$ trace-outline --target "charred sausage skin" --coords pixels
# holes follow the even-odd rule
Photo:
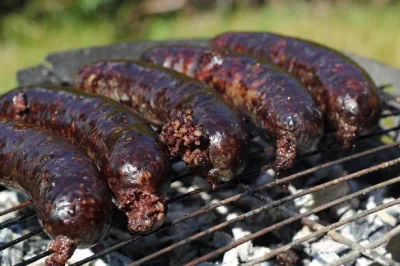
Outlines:
[[[246,53],[263,58],[274,63],[298,77],[309,89],[330,123],[337,131],[337,139],[346,148],[350,148],[358,135],[370,132],[378,123],[382,108],[380,98],[376,86],[368,74],[355,62],[343,54],[334,50],[310,41],[269,33],[234,32],[219,35],[212,40],[212,44],[217,47],[224,48]]]
[[[247,136],[244,131],[240,116],[212,90],[194,79],[185,76],[174,71],[147,63],[137,61],[110,60],[95,62],[84,67],[76,77],[75,87],[79,89],[109,97],[128,107],[154,125],[160,126],[164,125],[160,138],[168,145],[171,155],[180,155],[187,164],[196,168],[206,177],[210,184],[214,185],[220,181],[227,181],[241,173],[246,165],[248,158],[248,149]]]
[[[107,185],[93,162],[75,146],[41,128],[16,121],[10,121],[0,118],[0,159],[2,167],[0,167],[0,183],[6,186],[17,189],[27,194],[32,200],[36,208],[37,216],[45,231],[53,240],[49,248],[55,252],[51,257],[46,259],[46,265],[63,265],[72,255],[76,247],[89,247],[98,243],[107,233],[111,220],[111,199]]]
[[[118,202],[119,208],[128,215],[128,226],[131,231],[144,232],[157,227],[163,222],[167,208],[164,198],[170,185],[170,166],[168,152],[150,126],[129,111],[110,99],[105,98],[74,90],[48,87],[28,87],[14,89],[0,98],[0,110],[2,115],[12,119],[21,119],[31,124],[37,124],[69,140],[79,147],[86,151],[87,155],[94,161],[101,170]]]
[[[183,73],[189,76],[194,77],[215,89],[229,102],[236,106],[244,115],[250,118],[264,136],[275,141],[277,146],[275,168],[279,169],[290,168],[297,153],[304,153],[315,149],[322,135],[324,123],[321,112],[315,104],[309,92],[293,77],[268,64],[263,63],[254,58],[231,53],[227,51],[204,48],[190,47],[171,47],[165,46],[152,49],[143,54],[142,59]]]

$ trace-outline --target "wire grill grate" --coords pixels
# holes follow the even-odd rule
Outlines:
[[[274,201],[261,193],[267,189],[279,186],[311,173],[366,156],[391,149],[400,147],[400,142],[395,142],[357,153],[304,170],[277,180],[253,188],[239,182],[260,172],[260,169],[250,169],[236,180],[221,185],[217,188],[231,185],[235,185],[243,190],[241,193],[204,207],[192,213],[185,215],[178,219],[165,223],[162,227],[147,235],[135,235],[130,239],[121,242],[72,265],[76,266],[82,265],[95,259],[104,256],[125,246],[138,241],[150,235],[194,218],[224,205],[232,203],[246,196],[252,196],[264,202],[264,206],[253,210],[236,218],[217,225],[147,256],[131,264],[138,265],[152,260],[179,247],[204,236],[213,233],[239,221],[243,221],[249,217],[260,213],[268,209],[275,208],[290,218],[268,227],[243,239],[234,242],[227,246],[213,252],[188,264],[195,265],[203,261],[209,260],[219,256],[224,252],[247,241],[251,240],[261,235],[278,229],[285,225],[298,220],[316,230],[313,234],[295,242],[290,243],[273,251],[265,256],[265,259],[270,259],[286,249],[314,237],[333,234],[333,238],[341,243],[346,244],[356,252],[372,259],[384,265],[399,265],[394,262],[380,256],[373,252],[371,248],[354,247],[354,242],[347,243],[331,230],[369,214],[399,203],[399,199],[389,203],[381,205],[371,210],[364,211],[356,216],[326,227],[320,225],[306,218],[308,216],[337,204],[380,188],[385,187],[400,181],[400,176],[341,198],[336,201],[323,205],[306,213],[300,214],[286,208],[282,204],[313,192],[324,189],[348,180],[361,177],[369,173],[387,168],[400,163],[400,158],[387,161],[335,179],[331,181],[304,190],[300,192]],[[209,187],[203,187],[168,199],[168,203],[172,204],[177,201],[209,191]],[[1,251],[44,231],[40,228],[0,246]],[[14,218],[0,224],[0,230],[35,216],[33,211]],[[18,264],[19,265],[27,265],[53,253],[50,251],[46,251]],[[398,130],[398,126],[387,130],[381,130],[363,138],[364,139],[375,136]],[[25,202],[1,213],[1,215],[29,206],[31,202]],[[176,180],[189,177],[189,173],[176,177]],[[298,160],[312,155],[308,154],[299,158]],[[114,226],[122,221],[112,224]],[[328,152],[324,150],[318,152]]]
[[[400,164],[400,158],[383,159],[379,154],[395,149],[399,149],[400,143],[396,141],[400,130],[400,114],[399,97],[390,96],[384,93],[382,88],[383,98],[385,102],[385,109],[381,119],[393,118],[397,123],[392,127],[378,130],[359,139],[356,147],[362,149],[346,153],[343,157],[331,160],[285,176],[279,179],[256,186],[248,186],[245,182],[261,173],[260,167],[250,167],[239,178],[218,186],[217,191],[224,188],[235,188],[240,190],[237,194],[220,200],[173,220],[167,221],[158,229],[145,235],[134,234],[128,239],[121,241],[98,252],[93,255],[73,264],[75,266],[82,265],[122,248],[164,231],[212,211],[222,206],[233,204],[246,197],[252,197],[258,200],[262,205],[232,219],[215,225],[205,230],[196,233],[186,238],[171,243],[155,252],[141,258],[130,265],[140,265],[151,262],[176,249],[190,243],[207,235],[213,234],[239,221],[244,222],[248,219],[268,210],[275,210],[283,214],[285,218],[277,223],[265,227],[255,232],[191,261],[186,265],[194,265],[220,257],[223,253],[239,245],[268,233],[273,232],[293,222],[299,221],[314,231],[308,235],[279,247],[257,259],[249,262],[245,265],[253,265],[273,258],[282,252],[318,237],[327,236],[339,243],[346,245],[351,251],[330,265],[338,265],[353,261],[362,255],[383,265],[400,265],[398,262],[378,254],[374,249],[394,236],[400,234],[399,225],[379,239],[364,246],[348,239],[334,230],[339,227],[400,203],[399,197],[394,200],[360,212],[343,220],[327,225],[322,225],[308,218],[309,215],[325,210],[335,205],[400,182],[400,177],[394,177],[321,205],[303,213],[299,213],[292,208],[287,207],[285,203],[317,191],[321,191],[349,180],[362,178],[368,174],[379,171],[385,171]],[[266,191],[272,188],[276,188],[311,174],[341,164],[355,161],[368,157],[377,156],[382,158],[371,166],[359,169],[352,173],[343,175],[330,181],[306,188],[299,192],[276,199],[272,199]],[[51,73],[51,78],[57,82],[68,80],[64,74],[71,75],[71,70],[62,68],[60,64],[70,65],[75,69],[78,65],[74,62],[79,56],[71,56],[71,61],[67,61],[57,64],[55,59],[59,55],[53,55],[46,59],[53,64],[55,73]],[[167,204],[173,204],[179,201],[195,197],[204,192],[213,193],[207,185],[182,194],[170,196]],[[318,155],[331,155],[341,150],[338,145],[334,144],[311,153],[299,156],[296,160],[296,164],[303,163],[305,159]],[[0,245],[0,251],[9,248],[34,236],[43,233],[42,229],[38,228],[16,239]],[[0,224],[0,230],[22,222],[35,216],[35,212],[29,212]],[[263,147],[254,142],[252,158],[272,156],[274,150],[270,147]],[[50,255],[52,251],[45,251],[17,264],[18,265],[28,265],[42,258]],[[31,205],[30,200],[8,210],[0,212],[0,216],[19,210]],[[191,173],[182,173],[173,177],[172,181],[175,182],[192,177]],[[393,142],[388,144],[382,144],[379,140],[384,136]],[[107,55],[94,56],[89,54],[87,61],[92,61]],[[368,148],[367,143],[377,143],[381,144],[376,147]],[[113,227],[125,221],[121,220],[113,223]],[[118,49],[130,49],[128,44],[127,48],[118,46]],[[82,61],[78,64],[87,63]],[[131,48],[136,52],[136,48]]]

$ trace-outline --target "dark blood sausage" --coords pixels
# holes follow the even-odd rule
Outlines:
[[[39,125],[62,136],[84,150],[102,171],[118,203],[120,209],[125,212],[128,217],[128,226],[131,231],[144,232],[157,227],[162,223],[165,217],[167,208],[164,197],[170,185],[170,165],[168,152],[151,127],[131,112],[112,100],[104,97],[97,97],[91,94],[74,90],[45,87],[16,88],[0,98],[0,114],[13,119],[22,119],[29,123]]]
[[[37,216],[45,231],[53,240],[49,248],[55,252],[51,257],[46,259],[46,265],[64,265],[77,247],[85,248],[97,244],[107,233],[111,220],[111,199],[107,185],[93,162],[75,146],[48,132],[41,128],[16,121],[10,121],[0,118],[0,183],[6,186],[17,189],[27,194],[32,200],[36,208]]]
[[[212,42],[215,46],[246,53],[263,58],[272,62],[292,73],[300,79],[310,90],[330,123],[337,131],[337,140],[348,149],[353,143],[357,135],[368,133],[377,125],[382,108],[380,98],[376,87],[369,75],[355,62],[343,54],[324,46],[309,41],[268,33],[225,33],[214,38]]]
[[[216,93],[196,80],[185,76],[174,71],[144,62],[114,60],[95,62],[83,68],[78,75],[76,79],[75,87],[93,93],[104,95],[118,101],[123,105],[128,106],[151,123],[158,126],[164,125],[161,135],[162,140],[168,145],[172,156],[180,155],[187,164],[196,168],[205,176],[211,185],[215,185],[218,181],[227,181],[241,173],[248,162],[248,148],[247,137],[243,130],[240,116]]]
[[[166,46],[151,49],[143,55],[142,59],[177,71],[196,78],[215,89],[229,102],[236,106],[244,115],[250,118],[264,136],[272,140],[276,140],[277,147],[275,167],[277,170],[291,167],[297,153],[303,153],[315,149],[323,133],[323,119],[322,114],[314,102],[309,92],[293,77],[270,65],[261,62],[254,58],[231,53],[223,50],[214,50],[206,48],[186,47],[170,47]]]

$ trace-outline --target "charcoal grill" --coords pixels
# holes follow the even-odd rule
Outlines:
[[[293,169],[277,179],[256,184],[252,183],[260,174],[260,166],[273,159],[273,148],[268,146],[255,135],[252,144],[251,164],[238,179],[219,185],[216,191],[211,191],[206,184],[185,193],[174,192],[167,200],[170,206],[180,201],[190,200],[206,193],[212,196],[221,191],[236,191],[225,198],[217,197],[212,203],[190,213],[184,213],[179,217],[167,220],[162,227],[146,235],[133,234],[129,237],[105,248],[94,248],[95,254],[75,263],[75,266],[87,263],[130,245],[140,245],[143,241],[156,235],[157,250],[135,259],[130,265],[167,265],[167,254],[187,245],[195,244],[203,238],[225,230],[238,223],[245,223],[250,219],[258,216],[267,218],[275,213],[281,218],[242,237],[205,252],[200,247],[194,258],[184,262],[188,265],[197,265],[204,262],[212,262],[219,258],[226,252],[246,242],[265,237],[268,233],[272,235],[289,224],[298,223],[310,228],[310,233],[293,241],[284,240],[272,250],[263,254],[255,259],[249,261],[244,265],[254,265],[288,254],[307,241],[327,236],[333,240],[346,246],[345,252],[338,254],[341,258],[328,265],[346,265],[362,256],[382,265],[400,265],[395,259],[380,255],[375,249],[400,233],[400,221],[387,233],[366,245],[362,245],[337,232],[337,228],[400,203],[399,193],[400,171],[400,143],[399,139],[400,123],[400,98],[387,93],[388,88],[380,88],[385,108],[382,116],[380,128],[368,135],[360,138],[352,151],[342,151],[339,146],[328,142],[320,147],[317,151],[299,156]],[[206,39],[180,40],[154,42],[148,41],[90,48],[53,54],[49,55],[42,65],[17,72],[19,85],[48,84],[68,86],[77,70],[85,64],[95,60],[113,58],[137,59],[143,51],[155,45],[164,44],[188,44],[200,46],[208,45]],[[187,237],[177,239],[167,233],[172,228],[179,228],[187,221],[195,221],[203,215],[214,211],[222,206],[233,206],[247,198],[253,198],[259,201],[258,205],[246,210],[224,222],[219,222],[204,230],[195,230]],[[333,206],[361,197],[384,188],[392,194],[393,200],[359,212],[342,220],[322,220],[317,222],[309,218],[312,214],[328,213]],[[302,213],[287,204],[303,196],[322,191],[335,192],[330,188],[356,179],[362,181],[363,187],[309,209]],[[367,70],[378,85],[390,84],[395,92],[400,92],[400,71],[375,61],[349,54]],[[0,213],[0,217],[15,211],[22,211],[19,216],[0,223],[0,231],[35,217],[35,211],[24,211],[32,204],[29,200]],[[306,182],[310,175],[326,170],[342,164],[347,173],[335,178],[320,180],[311,185]],[[6,243],[0,243],[0,252],[40,234],[43,234],[43,229],[39,228]],[[181,169],[174,171],[173,183],[179,182],[185,186],[194,176]],[[16,264],[29,265],[51,254],[51,251],[44,251]],[[289,183],[301,184],[299,190],[288,194],[280,193],[282,186]],[[123,225],[124,219],[113,221],[112,228]],[[181,162],[173,161],[174,165],[181,165]]]

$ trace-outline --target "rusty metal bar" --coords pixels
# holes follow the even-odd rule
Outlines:
[[[355,154],[311,168],[269,183],[256,188],[253,190],[247,191],[215,204],[203,208],[189,215],[184,216],[171,222],[166,223],[161,227],[156,231],[161,231],[187,220],[195,217],[211,210],[228,203],[239,199],[256,191],[259,191],[289,182],[294,179],[314,172],[323,169],[351,160],[375,153],[383,150],[395,147],[400,145],[400,142],[384,145],[379,147]],[[103,256],[109,253],[125,246],[146,236],[145,234],[141,236],[137,236],[131,239],[127,240],[108,248],[101,252],[93,255],[74,264],[75,266],[82,265],[92,260]],[[169,199],[169,203],[171,203],[191,196],[209,190],[209,187],[203,187],[178,196],[173,198]],[[231,182],[225,183],[219,186],[220,187],[233,183],[233,181]],[[250,173],[246,173],[245,176],[250,175]],[[24,266],[28,264],[20,264]],[[244,178],[243,176],[238,179]]]
[[[322,190],[326,188],[349,180],[354,179],[366,174],[400,163],[400,158],[398,158],[393,160],[385,162],[369,168],[361,170],[352,174],[348,175],[342,177],[302,191],[287,197],[281,199],[246,213],[235,218],[210,228],[191,237],[181,241],[145,257],[129,265],[131,266],[136,265],[146,262],[163,254],[171,251],[174,249],[189,243],[197,239],[217,231],[239,221],[240,221],[259,213],[275,207],[299,197],[303,196],[316,191]],[[253,190],[248,190],[244,193],[252,193],[255,191],[259,191],[258,188]],[[264,187],[269,184],[278,182],[284,179],[277,180],[260,187]],[[233,197],[236,197],[243,193],[237,195]]]
[[[279,254],[301,244],[314,238],[320,237],[324,235],[330,231],[349,223],[357,220],[361,218],[390,207],[395,205],[400,204],[400,198],[377,206],[368,210],[365,210],[357,214],[347,218],[339,222],[330,225],[320,229],[315,232],[309,234],[290,243],[280,247],[272,251],[257,259],[247,263],[246,266],[254,265],[273,258]],[[372,245],[368,248],[375,248]],[[341,265],[340,263],[336,266]]]
[[[387,242],[392,238],[400,234],[400,226],[397,226],[386,234],[377,240],[365,245],[366,248],[376,248],[382,245],[386,242]],[[357,251],[352,251],[339,259],[329,264],[328,266],[339,266],[346,263],[356,260],[357,258],[361,256],[361,254]],[[400,204],[400,199],[399,202]]]
[[[266,184],[251,190],[236,195],[214,204],[206,206],[199,210],[183,217],[166,224],[157,230],[157,232],[165,230],[171,226],[176,225],[191,218],[193,218],[221,206],[237,200],[256,191],[262,190],[266,188],[275,186],[281,184],[286,183],[293,179],[316,171],[322,169],[350,160],[354,159],[386,149],[398,146],[400,142],[395,143],[382,146],[360,153],[346,157],[315,167],[306,170],[298,173]],[[138,236],[135,238],[127,240],[107,249],[100,253],[91,256],[72,265],[75,266],[82,265],[88,262],[93,259],[100,257],[140,239],[145,236]]]
[[[33,217],[37,215],[36,214],[35,212],[29,212],[25,214],[17,217],[15,217],[4,222],[0,223],[0,230],[4,229],[5,228],[23,221]]]
[[[246,242],[252,240],[265,234],[279,229],[286,225],[294,222],[310,215],[326,209],[338,204],[354,198],[371,192],[380,188],[382,188],[395,183],[400,182],[400,176],[384,182],[383,182],[365,189],[353,193],[341,198],[320,206],[313,209],[280,222],[273,225],[265,228],[255,233],[249,235],[231,243],[208,254],[198,258],[185,265],[188,266],[192,266],[215,258],[221,255],[225,252]],[[130,265],[136,265],[134,263]],[[387,265],[386,262],[383,264]]]
[[[46,251],[41,253],[29,259],[23,261],[19,263],[15,264],[15,266],[20,266],[27,265],[36,261],[47,256],[51,255],[53,252],[49,250]]]
[[[0,251],[1,251],[16,244],[25,240],[31,237],[40,233],[44,232],[42,228],[38,228],[24,235],[6,243],[2,245],[0,245]]]
[[[343,148],[340,145],[336,144],[332,145],[332,146],[317,150],[312,152],[306,153],[302,155],[297,157],[294,162],[297,162],[303,159],[320,153],[324,153]],[[396,126],[391,128],[382,130],[375,132],[369,134],[364,136],[360,136],[356,141],[356,142],[367,139],[372,137],[386,134],[392,131],[399,130],[400,126]],[[261,155],[262,153],[266,153],[270,152],[275,149],[274,148],[270,146],[265,149],[263,149],[250,155],[251,156]],[[174,178],[174,180],[178,180],[182,178],[187,177],[188,173],[185,173],[181,175]],[[259,171],[254,170],[254,172],[250,172],[250,171],[246,173],[247,175],[256,173],[261,171],[257,170]],[[207,190],[201,190],[203,191],[201,192],[205,191]],[[203,188],[206,189],[208,188]]]
[[[0,212],[0,216],[2,216],[15,211],[23,208],[28,206],[32,204],[32,201],[30,200],[23,202],[13,207],[6,210]]]
[[[335,241],[345,245],[352,249],[361,252],[365,256],[370,258],[370,259],[375,261],[379,254],[372,250],[369,250],[361,245],[343,236],[335,231],[328,231],[327,235],[331,237]],[[300,219],[302,223],[307,226],[316,231],[322,229],[326,229],[326,227],[306,217]],[[290,218],[291,217],[299,214],[297,211],[282,205],[275,208],[286,216],[286,217]],[[259,193],[254,193],[254,197],[268,204],[272,202],[272,199]],[[245,190],[250,188],[244,184],[240,184],[237,186]]]

